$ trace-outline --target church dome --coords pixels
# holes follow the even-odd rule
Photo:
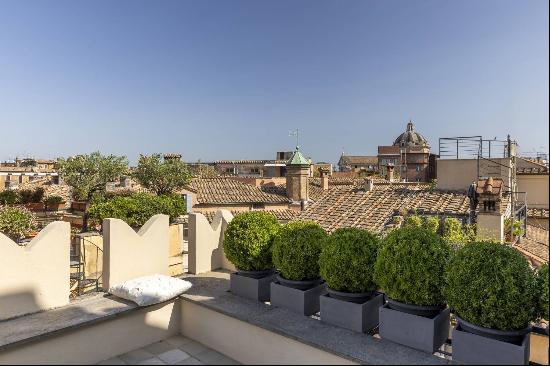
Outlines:
[[[406,131],[399,136],[394,142],[393,146],[404,146],[408,147],[412,146],[421,147],[429,147],[427,139],[415,130],[413,123],[410,121],[407,125]]]

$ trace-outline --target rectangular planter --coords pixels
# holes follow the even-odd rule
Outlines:
[[[86,204],[88,204],[84,201],[75,201],[71,202],[71,209],[75,211],[82,211],[82,212],[86,211]]]
[[[273,281],[275,277],[275,274],[259,279],[242,276],[237,273],[230,273],[230,290],[233,294],[258,301],[264,302],[270,300],[270,285]]]
[[[521,345],[501,341],[481,336],[463,331],[458,325],[452,332],[452,356],[453,360],[463,363],[480,364],[489,364],[528,365],[530,353],[530,334],[526,335]]]
[[[47,203],[46,206],[46,210],[49,211],[58,211],[64,208],[65,206],[65,202],[60,202],[62,203],[54,203],[56,204],[51,203]]]
[[[30,211],[36,212],[37,211],[43,211],[45,206],[44,207],[44,203],[40,202],[36,203],[29,203],[23,204],[23,207]]]
[[[447,308],[434,318],[427,318],[390,309],[386,303],[385,305],[379,308],[379,333],[382,338],[419,350],[430,353],[437,351],[449,336],[450,322],[450,309]]]
[[[277,282],[271,282],[271,303],[272,305],[286,308],[298,313],[308,316],[315,314],[320,311],[320,296],[326,294],[326,283],[305,291],[296,289],[281,285]]]
[[[361,304],[353,303],[329,297],[327,294],[320,297],[320,303],[321,321],[333,325],[359,332],[367,333],[379,325],[379,309],[384,303],[384,294],[378,294],[366,302]]]

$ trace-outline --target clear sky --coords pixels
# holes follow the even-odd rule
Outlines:
[[[53,1],[0,0],[0,160],[28,154],[37,157],[52,157],[94,151],[127,155],[134,163],[139,153],[181,152],[186,160],[274,158],[276,151],[293,149],[294,141],[288,130],[300,128],[302,151],[317,161],[337,162],[343,148],[347,154],[376,154],[377,144],[389,144],[403,131],[410,117],[437,153],[438,137],[479,135],[504,138],[508,133],[519,140],[521,151],[548,150],[549,95],[548,0],[389,1],[319,0],[181,0]]]

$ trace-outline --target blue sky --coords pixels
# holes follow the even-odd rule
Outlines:
[[[436,150],[439,137],[476,135],[504,137],[509,133],[519,140],[521,151],[548,150],[549,93],[548,82],[548,0],[387,1],[191,0],[44,1],[0,0],[0,160],[28,154],[38,157],[52,157],[94,151],[127,155],[134,162],[139,153],[180,152],[189,161],[221,159],[274,158],[276,151],[292,149],[295,141],[287,135],[290,129],[300,128],[302,150],[316,161],[336,162],[343,149],[349,154],[375,154],[378,144],[390,144],[404,129],[410,117]]]

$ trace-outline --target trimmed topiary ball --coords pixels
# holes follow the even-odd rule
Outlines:
[[[450,254],[449,246],[444,242],[440,236],[424,228],[409,227],[394,230],[382,240],[375,266],[375,281],[391,299],[408,304],[430,306],[441,305],[445,303],[442,291],[444,283],[444,269]]]
[[[267,270],[273,268],[272,259],[272,246],[274,238],[279,229],[280,225],[274,215],[270,213],[262,211],[252,211],[238,214],[234,218],[229,224],[225,232],[224,243],[224,252],[228,260],[234,264],[236,268],[245,271],[258,271]]]
[[[326,239],[327,235],[323,229],[316,223],[311,221],[297,221],[289,223],[281,228],[274,241],[273,248],[273,261],[276,267],[280,272],[283,278],[289,280],[300,281],[311,280],[319,278],[319,256],[321,252],[322,243]]]
[[[342,228],[333,232],[324,242],[319,261],[321,277],[325,280],[330,288],[337,291],[352,293],[364,293],[376,290],[376,285],[373,279],[374,273],[374,266],[377,254],[379,242],[377,237],[365,230],[354,228]]]
[[[550,316],[549,315],[549,269],[548,264],[544,264],[537,272],[538,300],[538,314],[542,319],[549,320]]]
[[[530,268],[526,259],[513,248],[495,242],[476,242],[465,245],[454,254],[447,267],[445,276],[446,282],[444,293],[448,303],[460,317],[466,321],[483,327],[504,330],[516,330],[525,328],[531,320],[536,318],[537,308],[535,300],[536,292],[534,271]]]

